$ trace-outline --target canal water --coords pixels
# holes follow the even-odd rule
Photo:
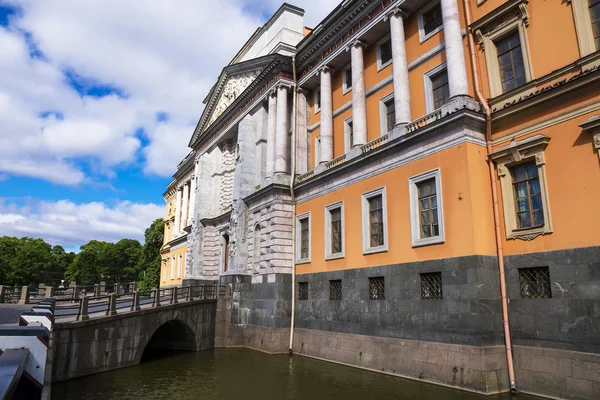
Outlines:
[[[52,388],[52,400],[106,400],[110,399],[127,400],[162,400],[167,399],[186,400],[190,399],[215,400],[239,399],[250,400],[385,400],[390,399],[494,400],[511,400],[510,394],[489,397],[451,389],[321,361],[300,356],[270,355],[246,349],[217,349],[198,353],[181,353],[165,358],[155,359],[136,366],[55,384]],[[518,395],[518,400],[534,400],[531,396]]]

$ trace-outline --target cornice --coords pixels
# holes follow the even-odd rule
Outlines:
[[[228,211],[218,216],[210,218],[204,218],[199,221],[204,227],[209,226],[216,226],[228,223],[230,219],[231,214],[231,210]]]

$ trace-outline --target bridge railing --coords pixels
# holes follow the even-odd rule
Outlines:
[[[76,299],[77,304],[68,304],[58,307],[59,311],[56,317],[74,317],[78,321],[83,321],[89,319],[90,315],[99,317],[114,315],[122,312],[139,311],[144,305],[144,308],[155,308],[165,305],[196,300],[204,300],[217,299],[219,288],[216,283],[196,286],[177,287],[153,289],[150,296],[142,296],[140,292],[136,290],[131,293],[123,293],[119,294],[113,293],[101,296],[83,296]]]

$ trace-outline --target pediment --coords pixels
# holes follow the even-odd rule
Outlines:
[[[229,77],[224,82],[220,95],[216,101],[213,110],[208,119],[207,127],[211,125],[234,101],[257,77],[261,73],[259,69],[251,71],[243,72],[239,74]]]

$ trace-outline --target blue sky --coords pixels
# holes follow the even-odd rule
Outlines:
[[[55,0],[51,2],[30,0],[0,0],[0,113],[0,235],[41,237],[52,243],[74,248],[92,239],[115,241],[124,237],[143,238],[143,231],[155,218],[163,216],[164,206],[162,195],[178,163],[189,151],[187,144],[203,107],[202,102],[220,71],[258,26],[262,25],[282,3],[274,0],[222,0],[218,2],[191,0],[172,2],[147,1],[142,8],[139,3],[114,0]],[[295,3],[306,8],[305,24],[312,27],[336,5],[336,0],[317,1],[301,0]]]

